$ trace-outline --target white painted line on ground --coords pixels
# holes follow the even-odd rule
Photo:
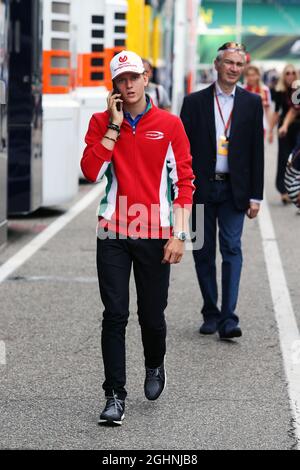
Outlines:
[[[48,226],[45,230],[38,235],[8,260],[0,267],[0,284],[31,257],[52,238],[70,222],[91,204],[103,191],[103,184],[98,184],[92,189],[86,195],[65,213]]]
[[[294,420],[294,430],[298,443],[298,448],[300,451],[300,336],[284,272],[279,250],[268,204],[265,200],[262,204],[261,210],[259,216],[259,223],[263,245],[265,260],[269,281],[275,316],[279,332],[280,344],[282,353],[285,372],[287,379],[291,410]]]

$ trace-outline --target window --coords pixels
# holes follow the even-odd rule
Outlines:
[[[115,26],[115,33],[125,33],[126,28],[124,27],[126,26]]]
[[[115,13],[115,19],[118,20],[126,20],[126,13]]]
[[[101,58],[93,58],[91,61],[91,65],[94,66],[103,66],[103,59]]]
[[[60,86],[67,87],[69,84],[69,76],[67,75],[53,75],[55,74],[51,75],[51,86]]]
[[[92,37],[95,38],[103,38],[104,36],[104,31],[102,30],[92,30]]]
[[[52,31],[65,32],[69,32],[70,30],[70,23],[65,21],[52,20]]]
[[[93,15],[92,18],[92,23],[95,24],[104,24],[104,16],[99,16]]]
[[[104,48],[103,44],[92,44],[92,52],[103,52]]]
[[[103,80],[104,78],[104,74],[102,73],[97,72],[93,72],[91,75],[91,80]]]
[[[51,41],[51,49],[54,50],[62,50],[69,51],[69,40],[65,39],[54,39],[54,37]]]
[[[65,14],[69,15],[70,13],[70,5],[69,3],[53,2],[52,3],[52,13],[56,13]]]
[[[66,57],[52,57],[51,60],[51,67],[54,68],[68,68],[70,64],[69,63],[69,59]]]
[[[114,45],[117,46],[125,46],[125,39],[117,39],[114,41]]]

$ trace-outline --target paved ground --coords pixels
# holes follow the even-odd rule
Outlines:
[[[191,254],[187,253],[181,265],[173,268],[167,316],[168,328],[168,384],[166,392],[157,402],[147,402],[143,395],[144,372],[133,285],[131,300],[131,315],[127,332],[128,393],[126,420],[120,429],[99,428],[96,423],[103,401],[101,386],[103,378],[100,343],[101,308],[95,271],[95,203],[73,221],[0,286],[1,304],[0,339],[6,342],[7,364],[0,366],[0,444],[0,448],[62,449],[293,449],[296,443],[293,429],[279,343],[259,230],[258,221],[246,221],[244,236],[244,264],[238,309],[244,334],[241,340],[230,343],[220,342],[216,336],[205,338],[198,334],[201,300],[195,277]],[[300,317],[299,266],[300,255],[299,236],[300,219],[294,207],[282,207],[273,186],[276,155],[274,146],[268,153],[266,178],[268,199],[295,313]],[[0,265],[58,216],[60,212],[40,211],[33,217],[10,220],[9,246],[0,252]],[[78,198],[91,188],[84,184]]]

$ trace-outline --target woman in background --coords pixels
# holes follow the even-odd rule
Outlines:
[[[244,74],[245,81],[244,88],[248,91],[255,93],[261,96],[264,113],[264,130],[266,136],[266,131],[270,130],[272,116],[271,103],[271,94],[269,88],[262,82],[261,75],[259,68],[251,64],[246,67]]]
[[[292,84],[298,77],[297,71],[292,64],[289,64],[284,67],[277,86],[275,96],[275,110],[273,114],[269,134],[269,142],[271,143],[273,139],[273,130],[277,123],[279,128],[281,127],[290,109],[294,107],[292,101],[292,95],[294,91]],[[290,202],[290,200],[284,182],[284,178],[287,161],[296,143],[296,138],[300,128],[300,119],[296,118],[289,126],[287,131],[284,133],[280,133],[278,140],[278,155],[277,164],[276,187],[281,195],[281,200],[284,205]]]
[[[145,88],[145,92],[150,96],[155,106],[168,111],[171,111],[171,103],[167,92],[165,88],[161,85],[153,82],[153,67],[150,61],[146,59],[142,59],[144,67],[144,69],[148,76],[149,80],[147,87]]]

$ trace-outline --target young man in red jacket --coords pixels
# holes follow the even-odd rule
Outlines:
[[[125,354],[125,331],[129,314],[129,280],[132,265],[137,289],[138,317],[141,329],[146,371],[144,390],[147,399],[156,400],[163,391],[166,381],[164,362],[166,347],[166,325],[164,313],[167,304],[170,264],[179,263],[183,255],[189,214],[194,186],[189,143],[179,118],[155,107],[145,92],[148,81],[141,58],[131,51],[122,51],[113,58],[110,65],[114,90],[108,94],[107,111],[93,114],[86,137],[86,146],[81,163],[82,172],[89,181],[98,182],[106,175],[107,179],[105,194],[100,203],[97,245],[97,266],[101,298],[105,308],[102,325],[102,348],[105,376],[103,387],[107,401],[98,423],[123,424],[126,393]],[[174,226],[171,220],[175,215]]]

